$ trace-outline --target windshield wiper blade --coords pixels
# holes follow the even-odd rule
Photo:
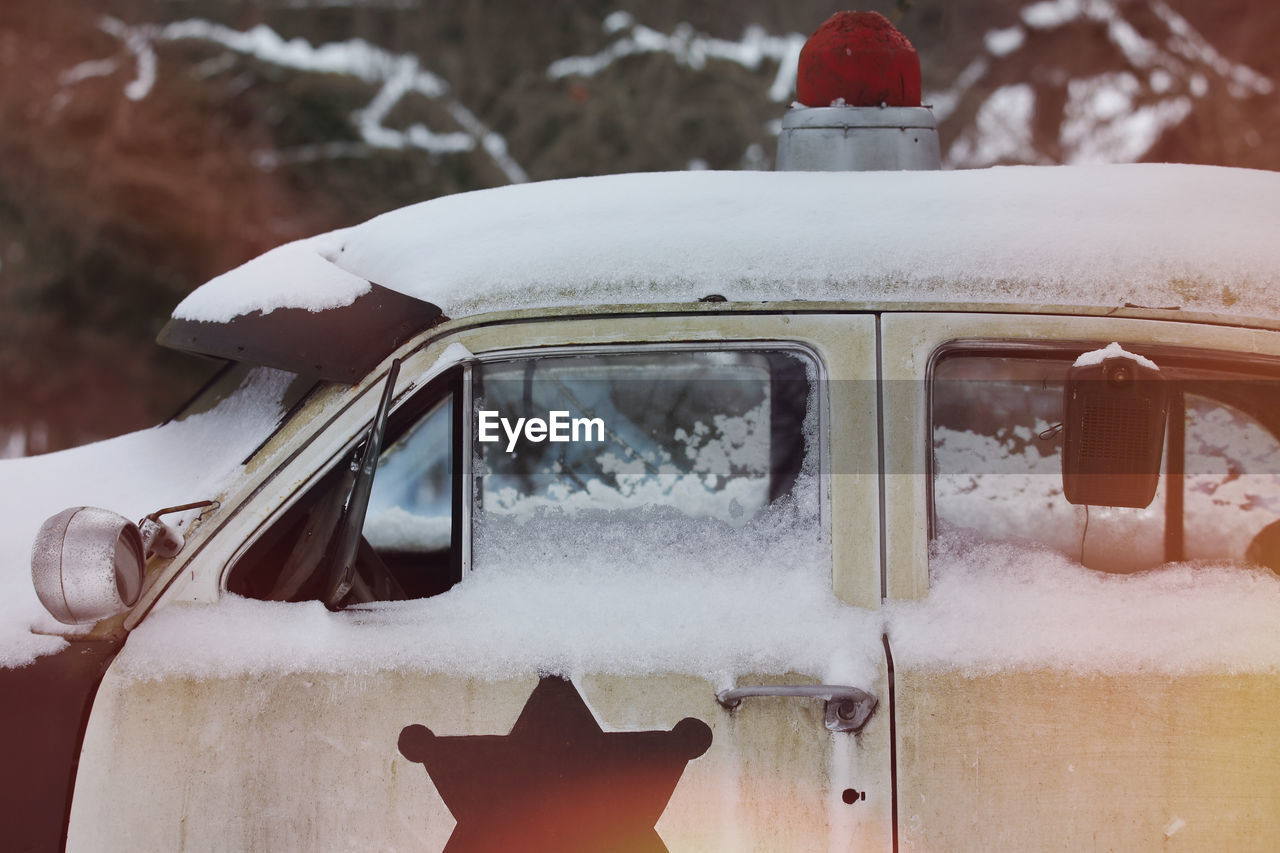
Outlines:
[[[355,575],[356,560],[372,487],[373,477],[380,455],[401,360],[396,358],[392,363],[379,405],[362,452],[356,465],[356,475],[347,504],[335,535],[330,553],[324,604],[329,610],[337,610],[351,588]]]

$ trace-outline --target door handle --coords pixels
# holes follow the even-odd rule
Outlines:
[[[717,692],[716,697],[720,705],[730,711],[736,709],[744,699],[756,697],[783,697],[820,698],[825,701],[825,727],[832,732],[857,732],[864,727],[877,706],[877,697],[856,687],[836,685],[772,685],[738,687]]]

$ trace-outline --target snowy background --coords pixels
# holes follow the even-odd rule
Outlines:
[[[610,3],[369,0],[5,0],[0,5],[0,457],[37,453],[139,428],[162,418],[197,385],[207,367],[194,359],[161,351],[150,342],[172,307],[201,282],[285,241],[354,223],[411,202],[470,189],[565,176],[646,170],[769,168],[779,120],[793,93],[795,58],[806,36],[842,4],[803,2]],[[920,50],[926,98],[939,118],[945,163],[953,169],[1008,163],[1173,161],[1280,169],[1280,53],[1274,50],[1280,7],[1271,0],[902,0],[866,4],[889,15]]]

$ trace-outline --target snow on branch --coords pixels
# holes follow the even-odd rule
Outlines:
[[[307,73],[324,73],[350,76],[380,88],[368,105],[352,114],[352,121],[366,147],[397,150],[418,149],[441,155],[483,150],[513,184],[527,181],[526,172],[509,153],[505,139],[489,128],[469,109],[453,96],[448,82],[422,66],[416,55],[393,53],[357,38],[314,46],[302,38],[286,39],[265,24],[242,31],[197,18],[163,25],[130,25],[106,16],[100,28],[121,40],[137,62],[137,77],[125,87],[125,95],[135,102],[148,96],[156,81],[155,43],[188,40],[208,42],[268,64]],[[415,93],[442,104],[462,130],[439,133],[418,122],[402,129],[387,126],[386,119],[402,98]],[[62,74],[62,85],[72,85],[90,77],[109,75],[119,67],[115,58],[82,63]],[[332,152],[344,157],[363,149],[350,144],[307,146],[307,160]],[[258,158],[264,164],[288,161],[283,157]]]
[[[1192,100],[1207,96],[1213,76],[1221,79],[1229,96],[1239,99],[1272,93],[1274,82],[1247,66],[1227,60],[1189,23],[1162,0],[1151,0],[1150,9],[1164,28],[1162,38],[1148,29],[1146,36],[1124,16],[1127,8],[1109,0],[1039,0],[1024,5],[1014,26],[988,31],[984,37],[985,54],[974,58],[946,89],[925,95],[940,122],[953,114],[966,94],[1005,57],[1022,49],[1029,32],[1051,32],[1083,20],[1104,26],[1107,39],[1129,69],[1068,79],[1059,130],[1060,161],[1069,164],[1137,162],[1152,148],[1165,130],[1181,123],[1192,113]],[[956,138],[944,161],[951,167],[980,167],[1002,162],[1045,162],[1045,157],[1032,146],[1032,120],[1037,110],[1034,91],[1026,84],[996,88],[977,109],[973,122]]]
[[[780,103],[788,102],[794,90],[798,57],[807,37],[797,33],[780,36],[770,35],[760,26],[750,25],[738,42],[716,38],[695,31],[688,23],[679,23],[669,35],[637,23],[627,12],[614,12],[603,20],[603,32],[619,37],[595,55],[566,57],[555,61],[547,69],[548,76],[555,80],[570,76],[595,76],[623,57],[651,53],[667,53],[679,64],[700,71],[709,59],[733,62],[753,71],[766,61],[778,62],[778,71],[769,91],[770,99]]]

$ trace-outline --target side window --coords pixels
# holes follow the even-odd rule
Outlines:
[[[479,538],[500,528],[545,532],[572,520],[557,536],[587,535],[591,521],[639,532],[644,524],[681,526],[692,523],[742,529],[780,499],[792,496],[805,471],[817,415],[811,402],[815,364],[803,353],[729,350],[712,352],[674,351],[574,355],[494,362],[481,366],[475,385],[476,525]],[[477,552],[477,568],[483,564],[483,549]],[[529,419],[540,421],[530,432]]]
[[[505,529],[516,540],[498,546],[504,554],[525,553],[532,534],[569,551],[590,535],[627,536],[637,542],[656,529],[680,537],[717,530],[728,537],[786,506],[789,533],[810,524],[818,532],[816,362],[801,350],[653,351],[616,354],[595,352],[492,361],[472,366],[471,483],[464,483],[462,442],[463,385],[461,371],[436,381],[392,413],[375,472],[356,559],[356,581],[344,603],[428,597],[444,592],[463,578],[466,537],[475,533],[474,567],[484,569],[484,547]],[[228,575],[228,591],[265,600],[324,600],[336,538],[357,476],[354,452],[342,458],[247,550]]]
[[[392,413],[375,473],[356,560],[356,579],[345,603],[427,597],[448,590],[461,576],[460,539],[461,472],[457,468],[458,455],[461,373],[455,372],[437,379]],[[232,569],[226,585],[231,592],[253,598],[292,601],[322,599],[336,531],[342,523],[355,479],[354,453],[348,453],[254,543]]]
[[[956,352],[942,357],[935,366],[931,386],[934,526],[937,536],[958,535],[1052,547],[1089,567],[1109,571],[1136,571],[1183,559],[1254,561],[1280,567],[1280,528],[1269,534],[1280,513],[1280,414],[1274,379],[1232,367],[1226,358],[1216,367],[1199,366],[1191,353],[1152,353],[1168,383],[1171,402],[1162,472],[1154,499],[1147,508],[1083,507],[1065,501],[1062,483],[1063,382],[1075,354],[1013,355]]]

